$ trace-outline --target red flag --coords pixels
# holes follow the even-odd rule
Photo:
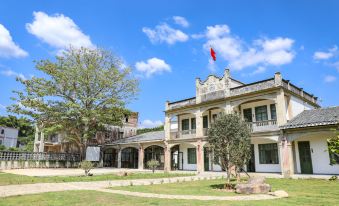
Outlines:
[[[210,53],[210,54],[213,60],[216,61],[216,54],[212,47],[211,46]]]

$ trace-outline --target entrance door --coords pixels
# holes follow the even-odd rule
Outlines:
[[[103,166],[106,167],[113,167],[114,161],[115,163],[114,157],[115,157],[113,153],[115,152],[113,152],[114,150],[112,149],[107,149],[104,151],[103,160]]]
[[[255,172],[255,157],[254,148],[254,144],[251,144],[251,157],[247,165],[247,172]]]
[[[204,171],[209,171],[209,148],[206,148],[205,146],[204,151]]]
[[[300,141],[302,142],[298,142],[298,146],[300,162],[301,172],[303,174],[313,174],[312,162],[311,155],[310,146],[309,141]]]
[[[171,169],[174,170],[183,170],[183,152],[175,151],[176,152],[172,152],[171,165]]]

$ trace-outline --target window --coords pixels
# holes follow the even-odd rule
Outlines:
[[[207,116],[203,116],[203,128],[208,128],[208,116],[206,115]]]
[[[259,160],[260,164],[279,164],[278,155],[278,150],[276,142],[271,144],[259,144]]]
[[[271,120],[276,120],[277,119],[276,114],[276,105],[275,104],[271,104],[270,107],[271,116]]]
[[[3,140],[0,139],[0,145],[2,145]]]
[[[196,118],[191,118],[191,128],[192,130],[196,129]]]
[[[244,120],[248,122],[252,122],[252,108],[247,108],[249,109],[245,109],[243,110]]]
[[[4,129],[1,129],[1,134],[4,134]]]
[[[335,164],[339,164],[339,154],[331,152],[330,149],[331,145],[334,144],[336,144],[335,141],[328,140],[328,146],[329,148],[328,148],[330,160],[330,164],[332,165]]]
[[[196,148],[189,148],[187,149],[188,155],[188,164],[196,164]]]
[[[268,120],[267,110],[267,106],[265,105],[263,106],[255,107],[255,111],[256,121],[264,121]]]
[[[185,130],[189,130],[189,119],[183,119],[182,122],[182,130],[184,131]]]

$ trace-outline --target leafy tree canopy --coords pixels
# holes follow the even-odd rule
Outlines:
[[[137,130],[137,134],[141,134],[149,132],[160,131],[164,131],[164,126],[162,125],[157,127],[151,128],[145,128],[139,129]]]
[[[34,77],[28,80],[18,79],[24,86],[24,91],[15,91],[16,96],[12,99],[19,103],[13,104],[8,108],[9,112],[20,114],[27,115],[34,119],[41,128],[47,133],[57,132],[61,131],[66,133],[68,139],[76,143],[80,148],[83,154],[87,139],[93,137],[97,131],[102,129],[107,125],[121,125],[124,115],[130,112],[125,109],[125,105],[135,98],[138,91],[138,81],[131,76],[131,69],[124,66],[121,60],[105,49],[71,48],[64,52],[62,56],[57,56],[55,61],[47,60],[41,60],[36,62],[36,68],[44,74],[42,77]]]
[[[228,185],[230,182],[230,171],[232,167],[241,168],[246,164],[250,157],[250,131],[247,123],[242,120],[241,117],[236,114],[229,114],[221,113],[208,131],[208,140],[213,150],[217,160],[217,163],[220,164],[223,169],[227,171],[227,175]]]

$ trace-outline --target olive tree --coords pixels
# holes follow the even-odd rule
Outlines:
[[[227,182],[226,187],[230,187],[231,168],[234,167],[238,174],[240,168],[241,168],[246,164],[250,157],[250,130],[246,122],[241,119],[241,117],[236,114],[230,114],[220,113],[208,131],[208,141],[212,148],[214,152],[215,158],[216,163],[221,165],[222,169],[224,169],[227,173]]]
[[[24,91],[15,91],[16,96],[12,99],[17,102],[8,108],[9,112],[25,115],[29,116],[36,121],[37,125],[42,128],[45,133],[52,133],[61,132],[65,133],[67,140],[74,143],[79,147],[82,158],[84,157],[88,139],[94,137],[98,131],[103,130],[106,125],[121,125],[123,117],[130,112],[125,109],[125,105],[135,98],[138,91],[138,81],[131,76],[131,69],[124,66],[123,62],[109,51],[103,49],[75,48],[71,47],[60,56],[57,56],[54,61],[48,60],[41,60],[36,62],[36,67],[43,75],[26,80],[18,78],[16,80],[22,83]]]
[[[331,163],[331,165],[336,163],[339,159],[339,129],[335,129],[334,131],[335,135],[332,137],[328,139],[327,138],[329,152],[331,157],[330,161]]]

